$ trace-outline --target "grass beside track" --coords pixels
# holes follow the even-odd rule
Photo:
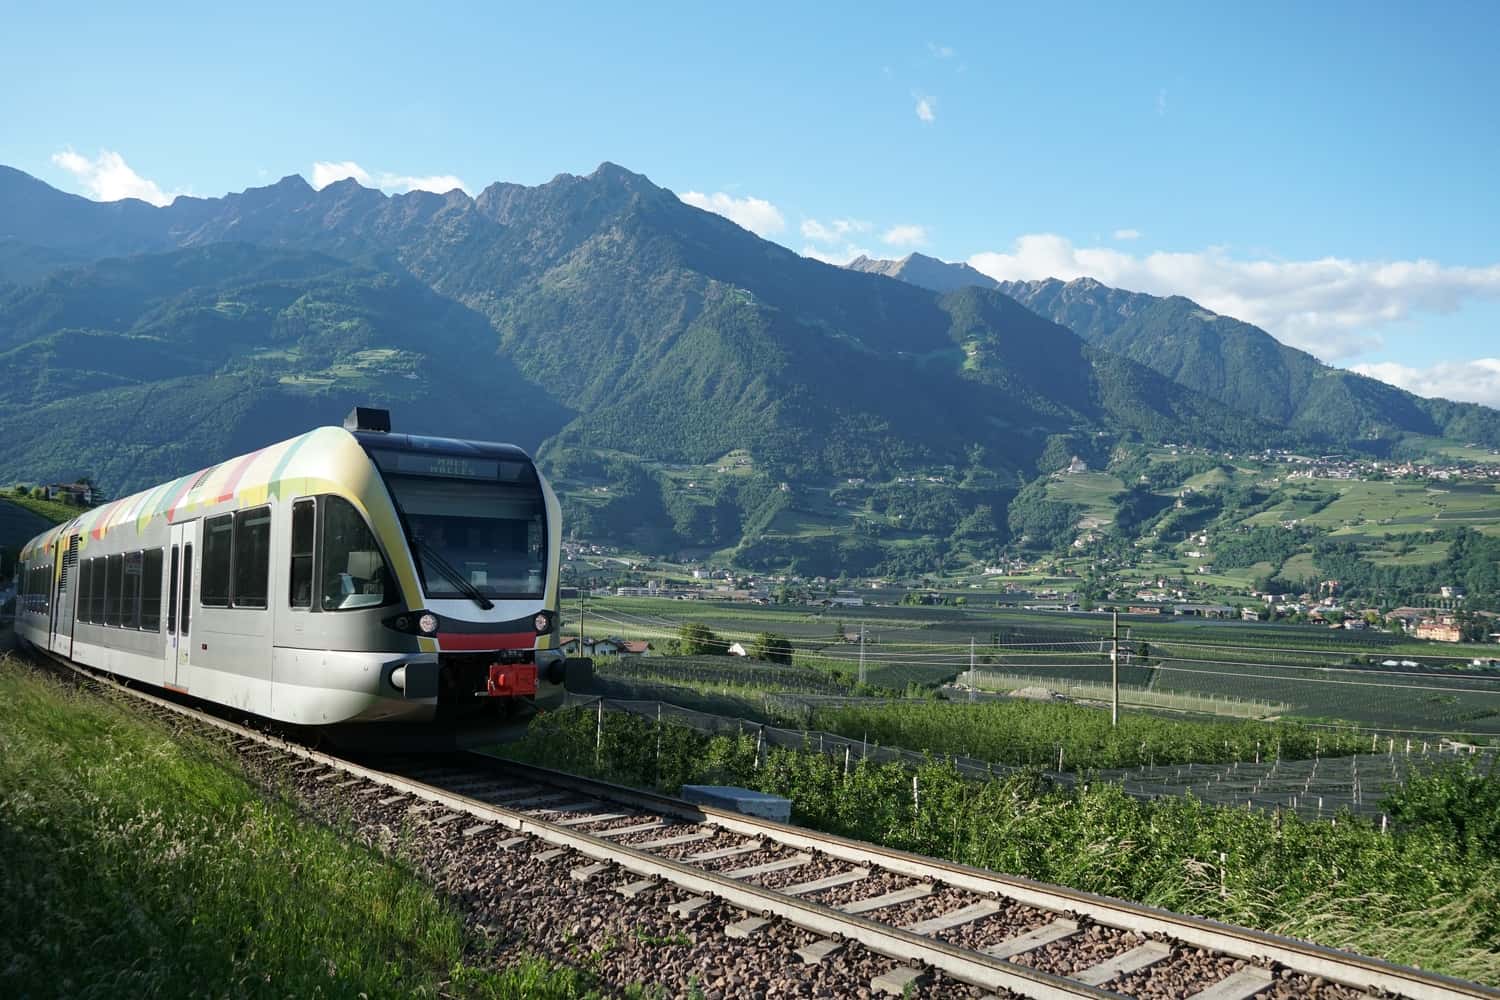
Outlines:
[[[85,692],[12,658],[0,657],[0,995],[15,997],[213,996],[570,998],[595,995],[585,974],[535,960],[494,972],[471,962],[462,919],[408,869],[300,816],[292,806],[254,787],[223,748],[139,715],[139,706]]]

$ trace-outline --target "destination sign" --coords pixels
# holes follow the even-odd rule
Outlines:
[[[373,453],[379,465],[391,471],[406,474],[446,478],[484,480],[494,481],[499,478],[500,464],[498,460],[439,454],[377,451]]]

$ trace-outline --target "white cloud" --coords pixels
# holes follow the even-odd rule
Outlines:
[[[381,187],[388,190],[406,191],[419,190],[442,194],[458,189],[469,191],[461,179],[454,175],[403,176],[382,174],[381,179]]]
[[[930,124],[936,120],[936,108],[937,102],[936,97],[920,95],[916,95],[915,113],[922,122]]]
[[[900,224],[891,227],[881,237],[882,241],[888,245],[895,246],[917,246],[926,244],[928,240],[928,233],[925,226],[913,224]]]
[[[998,280],[1072,279],[1088,276],[1113,286],[1160,295],[1184,295],[1214,311],[1259,325],[1286,343],[1330,361],[1350,358],[1382,345],[1377,329],[1419,313],[1454,312],[1469,298],[1500,298],[1500,264],[1483,267],[1446,267],[1432,261],[1359,261],[1337,258],[1297,261],[1235,259],[1221,246],[1197,252],[1135,255],[1107,247],[1076,247],[1064,237],[1052,234],[1033,234],[1020,237],[1009,252],[984,252],[969,258],[970,265]]]
[[[1438,362],[1426,368],[1415,368],[1391,362],[1369,363],[1350,366],[1352,370],[1425,396],[1477,403],[1500,408],[1500,358],[1491,357],[1468,361]]]
[[[955,51],[952,47],[938,44],[930,41],[927,46],[930,53],[938,59],[947,59],[951,58],[955,55]]]
[[[801,223],[800,230],[803,238],[819,243],[833,243],[841,241],[853,235],[869,232],[874,226],[868,221],[849,219],[835,219],[825,224],[815,219],[806,219]]]
[[[1116,229],[1113,234],[1113,238],[1118,241],[1127,241],[1139,239],[1142,235],[1141,231],[1131,228]]]
[[[354,161],[318,161],[313,164],[312,186],[319,190],[335,182],[351,178],[362,186],[400,193],[416,190],[444,193],[456,189],[469,190],[460,178],[453,175],[432,175],[422,176],[400,175],[384,171],[373,175]]]
[[[679,196],[682,201],[692,206],[724,216],[742,227],[763,237],[781,232],[785,227],[785,221],[781,212],[769,201],[752,197],[737,198],[724,192],[717,192],[710,195],[695,191],[688,191]]]
[[[53,164],[73,175],[90,198],[107,202],[130,198],[139,199],[160,207],[171,203],[176,196],[166,194],[156,183],[140,176],[127,164],[118,152],[102,150],[93,161],[69,148],[52,155],[51,160]]]
[[[826,263],[842,266],[860,256],[873,257],[873,253],[870,249],[850,244],[845,244],[840,248],[836,248],[805,246],[802,251],[803,256],[822,261]]]
[[[371,175],[358,164],[352,161],[331,162],[327,161],[318,161],[313,164],[312,186],[319,190],[335,182],[351,178],[363,186],[374,188],[375,184]]]

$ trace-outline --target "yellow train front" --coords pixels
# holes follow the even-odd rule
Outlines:
[[[464,745],[515,735],[539,708],[560,703],[569,670],[584,666],[562,658],[556,639],[561,514],[555,495],[524,450],[509,445],[392,433],[386,411],[358,407],[341,428],[325,427],[101,507],[33,539],[21,552],[16,630],[22,641],[61,658],[292,725],[318,727],[343,744],[383,748]]]

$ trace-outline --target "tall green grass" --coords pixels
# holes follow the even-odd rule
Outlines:
[[[299,816],[289,803],[269,797],[247,780],[224,749],[139,716],[130,705],[82,692],[10,659],[0,658],[0,995],[19,997],[223,996],[328,997],[392,996],[573,997],[592,995],[584,974],[531,960],[499,973],[470,964],[462,919],[407,869]]]

